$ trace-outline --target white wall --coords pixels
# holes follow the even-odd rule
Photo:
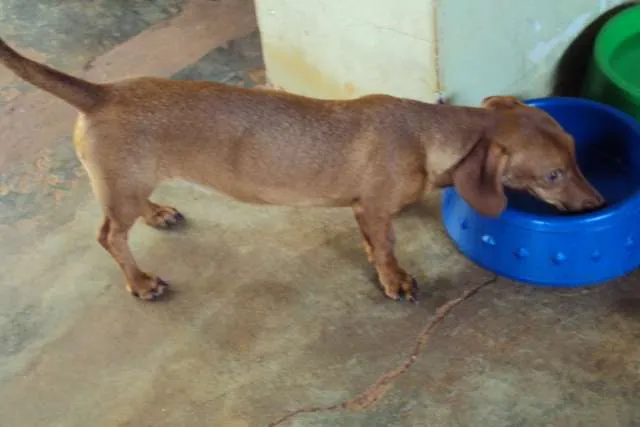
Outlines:
[[[370,93],[384,93],[427,101],[435,101],[440,88],[454,103],[475,105],[486,95],[511,94],[527,97],[547,95],[555,66],[562,53],[580,31],[606,9],[623,2],[619,0],[310,0],[255,0],[268,77],[271,82],[295,93],[324,98],[347,98]]]
[[[549,93],[556,64],[564,51],[581,31],[607,9],[624,1],[618,0],[488,0],[475,1],[454,0],[441,0],[438,10],[440,63],[443,90],[455,103],[476,104],[486,95],[509,94],[525,97],[545,96]]]

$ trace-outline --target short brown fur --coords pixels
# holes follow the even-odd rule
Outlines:
[[[208,186],[243,202],[295,206],[351,206],[360,228],[368,258],[375,267],[386,297],[415,299],[415,281],[402,269],[395,258],[392,219],[404,206],[420,200],[425,192],[453,185],[474,208],[487,215],[498,215],[507,205],[502,185],[529,191],[557,207],[574,211],[598,207],[604,202],[600,194],[586,181],[576,165],[572,138],[545,112],[525,106],[512,97],[488,97],[481,108],[436,105],[384,95],[371,95],[352,100],[319,100],[272,90],[254,90],[201,81],[175,81],[147,76],[99,85],[79,79],[27,59],[0,40],[0,61],[17,75],[73,105],[80,111],[73,138],[77,154],[88,173],[95,195],[105,214],[97,239],[121,267],[129,291],[142,299],[153,300],[166,290],[167,282],[140,270],[127,244],[128,231],[139,217],[154,227],[168,227],[184,219],[176,209],[154,204],[148,198],[160,181],[178,178]]]

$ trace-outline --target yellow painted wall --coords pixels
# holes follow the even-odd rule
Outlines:
[[[326,98],[347,98],[370,93],[385,93],[425,100],[433,100],[435,88],[435,70],[432,16],[432,7],[430,1],[400,0],[316,0],[312,1],[292,0],[257,0],[256,4],[264,54],[269,80],[287,90],[305,95]]]

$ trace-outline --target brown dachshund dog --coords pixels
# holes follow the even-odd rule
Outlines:
[[[352,207],[363,238],[367,256],[375,268],[387,298],[416,298],[415,280],[399,266],[394,254],[393,218],[404,206],[420,200],[426,191],[453,185],[470,205],[483,214],[497,216],[508,204],[502,186],[525,190],[560,209],[575,211],[595,208],[603,204],[603,197],[587,182],[576,164],[573,139],[546,112],[526,106],[512,97],[486,97],[481,108],[436,105],[378,94],[351,100],[318,100],[273,90],[253,90],[204,81],[176,81],[149,76],[99,84],[76,78],[24,57],[0,40],[0,61],[21,78],[73,105],[80,113],[75,127],[74,142],[78,157],[87,170],[95,196],[102,206],[104,217],[97,241],[111,254],[123,272],[129,292],[142,299],[154,300],[168,288],[166,281],[140,270],[127,244],[128,231],[140,216],[149,225],[165,229],[185,219],[175,208],[157,205],[148,199],[157,184],[166,179],[182,179],[208,186],[240,201],[263,204]]]

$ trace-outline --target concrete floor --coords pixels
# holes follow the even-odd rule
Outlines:
[[[190,219],[187,228],[165,233],[138,224],[130,241],[142,266],[172,281],[175,292],[169,300],[152,304],[138,302],[125,292],[117,266],[94,240],[101,216],[69,142],[74,111],[54,98],[19,82],[0,69],[0,172],[0,263],[0,424],[6,426],[221,426],[225,427],[266,426],[293,410],[309,405],[329,405],[351,399],[406,361],[420,332],[440,305],[492,277],[457,254],[440,226],[437,194],[404,213],[397,221],[399,259],[421,282],[422,300],[417,306],[385,300],[377,288],[363,252],[355,222],[348,210],[269,208],[244,205],[179,184],[163,185],[154,199],[177,206]],[[499,279],[460,304],[434,329],[414,365],[400,375],[374,405],[298,414],[279,426],[489,426],[640,426],[640,272],[601,287],[574,291],[541,290]],[[0,33],[34,57],[80,75],[102,80],[137,74],[211,79],[250,86],[260,79],[261,58],[251,0],[192,0],[80,1],[4,0],[0,9]]]

